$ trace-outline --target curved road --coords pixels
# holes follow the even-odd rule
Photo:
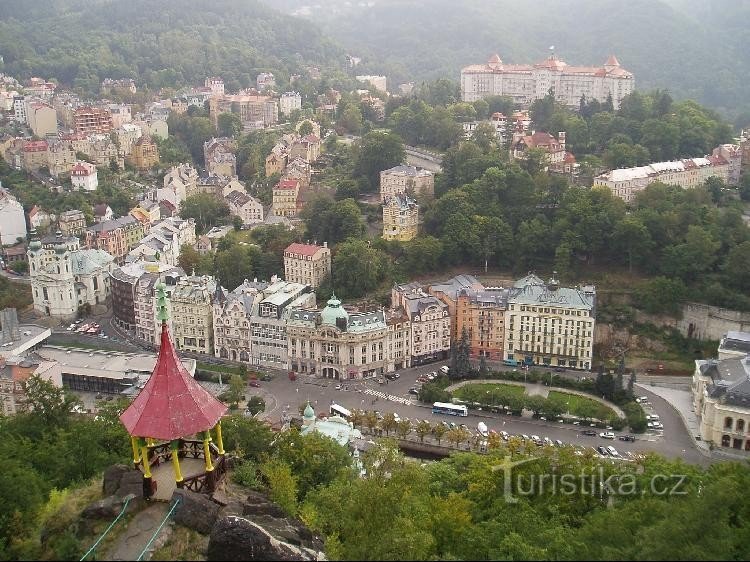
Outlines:
[[[432,414],[430,407],[412,400],[411,405],[382,399],[373,402],[374,396],[366,393],[367,389],[380,391],[390,395],[414,399],[407,392],[420,374],[437,370],[440,363],[400,371],[402,377],[385,385],[379,385],[373,380],[348,382],[349,391],[334,389],[338,381],[300,376],[294,383],[285,376],[277,376],[270,382],[261,382],[261,388],[248,387],[249,394],[259,394],[268,400],[269,393],[275,397],[276,404],[263,415],[271,421],[278,421],[284,408],[296,414],[298,406],[309,400],[317,412],[328,411],[332,401],[349,409],[374,410],[397,413],[403,418],[427,420],[434,424],[441,421],[452,421],[466,424],[473,431],[481,420],[491,429],[517,435],[537,435],[566,443],[584,446],[613,445],[619,452],[657,452],[669,458],[680,458],[689,463],[706,465],[713,461],[697,449],[677,413],[669,404],[651,392],[643,391],[642,395],[650,396],[651,409],[647,408],[647,413],[657,413],[664,426],[663,432],[639,434],[635,443],[584,436],[581,431],[584,427],[491,413],[473,413],[459,420],[450,416]]]

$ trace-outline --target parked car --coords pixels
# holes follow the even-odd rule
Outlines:
[[[417,395],[418,397],[419,393],[419,389],[412,387],[414,388],[410,388],[408,391],[409,394]]]
[[[608,446],[607,449],[610,455],[614,457],[620,457],[620,455],[618,451],[612,446]]]
[[[530,439],[529,435],[523,434],[521,436],[524,441],[529,441]]]
[[[564,445],[564,444],[560,439],[556,439],[555,442],[555,444],[559,447],[565,446]]]
[[[503,440],[508,441],[509,437],[509,435],[508,433],[504,431],[500,431],[500,436],[501,436]]]
[[[249,385],[252,387],[256,387],[256,388],[261,386],[258,380],[254,379],[252,379],[249,381]]]
[[[581,433],[586,436],[595,436],[597,435],[596,431],[592,430],[585,430],[581,432]]]
[[[635,437],[631,435],[622,435],[618,437],[619,440],[629,442],[633,442],[635,441]]]
[[[611,432],[603,432],[599,434],[600,437],[606,439],[613,439],[615,438],[615,434]]]
[[[598,446],[597,449],[596,449],[599,454],[603,456],[609,456],[609,453],[606,447],[602,446]]]

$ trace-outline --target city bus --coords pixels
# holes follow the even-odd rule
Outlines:
[[[468,416],[468,410],[466,405],[460,405],[448,403],[434,402],[432,409],[432,414],[442,414],[462,416]]]
[[[334,416],[339,416],[343,418],[348,421],[349,421],[352,415],[351,411],[337,404],[332,403],[330,407],[330,414]]]

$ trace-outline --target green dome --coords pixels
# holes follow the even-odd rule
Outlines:
[[[39,250],[42,248],[42,244],[40,240],[32,240],[29,246],[30,250]]]
[[[314,410],[308,401],[306,408],[304,410],[303,414],[303,418],[307,420],[312,420],[315,418],[315,414]]]
[[[348,325],[348,314],[341,305],[341,301],[336,298],[335,293],[331,299],[327,301],[327,306],[320,312],[322,324],[336,326],[338,319],[344,319],[344,325]]]

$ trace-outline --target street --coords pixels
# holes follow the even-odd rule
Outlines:
[[[584,436],[581,431],[589,428],[583,423],[579,426],[529,418],[473,411],[465,418],[432,414],[430,405],[419,404],[414,395],[406,393],[419,375],[437,370],[443,363],[436,363],[400,371],[400,378],[382,385],[371,379],[364,381],[345,381],[340,383],[349,390],[335,388],[340,381],[300,376],[293,382],[281,374],[268,382],[261,382],[261,388],[248,387],[248,395],[257,394],[263,396],[268,405],[264,417],[277,423],[286,407],[292,415],[297,415],[299,406],[309,400],[318,415],[322,411],[328,412],[332,402],[350,409],[376,410],[382,413],[392,412],[411,420],[426,420],[433,424],[443,421],[466,424],[472,432],[476,431],[477,425],[480,421],[496,431],[505,431],[513,435],[537,435],[570,444],[592,447],[600,445],[613,445],[619,452],[656,452],[670,458],[680,458],[689,463],[705,465],[711,462],[694,445],[677,412],[661,398],[647,391],[643,391],[642,395],[648,395],[651,406],[644,408],[647,414],[658,414],[665,430],[636,435],[636,442],[611,441],[595,436]],[[379,391],[392,396],[407,399],[405,403],[379,398],[375,402],[372,394],[367,391]],[[270,395],[275,400],[269,401]]]

